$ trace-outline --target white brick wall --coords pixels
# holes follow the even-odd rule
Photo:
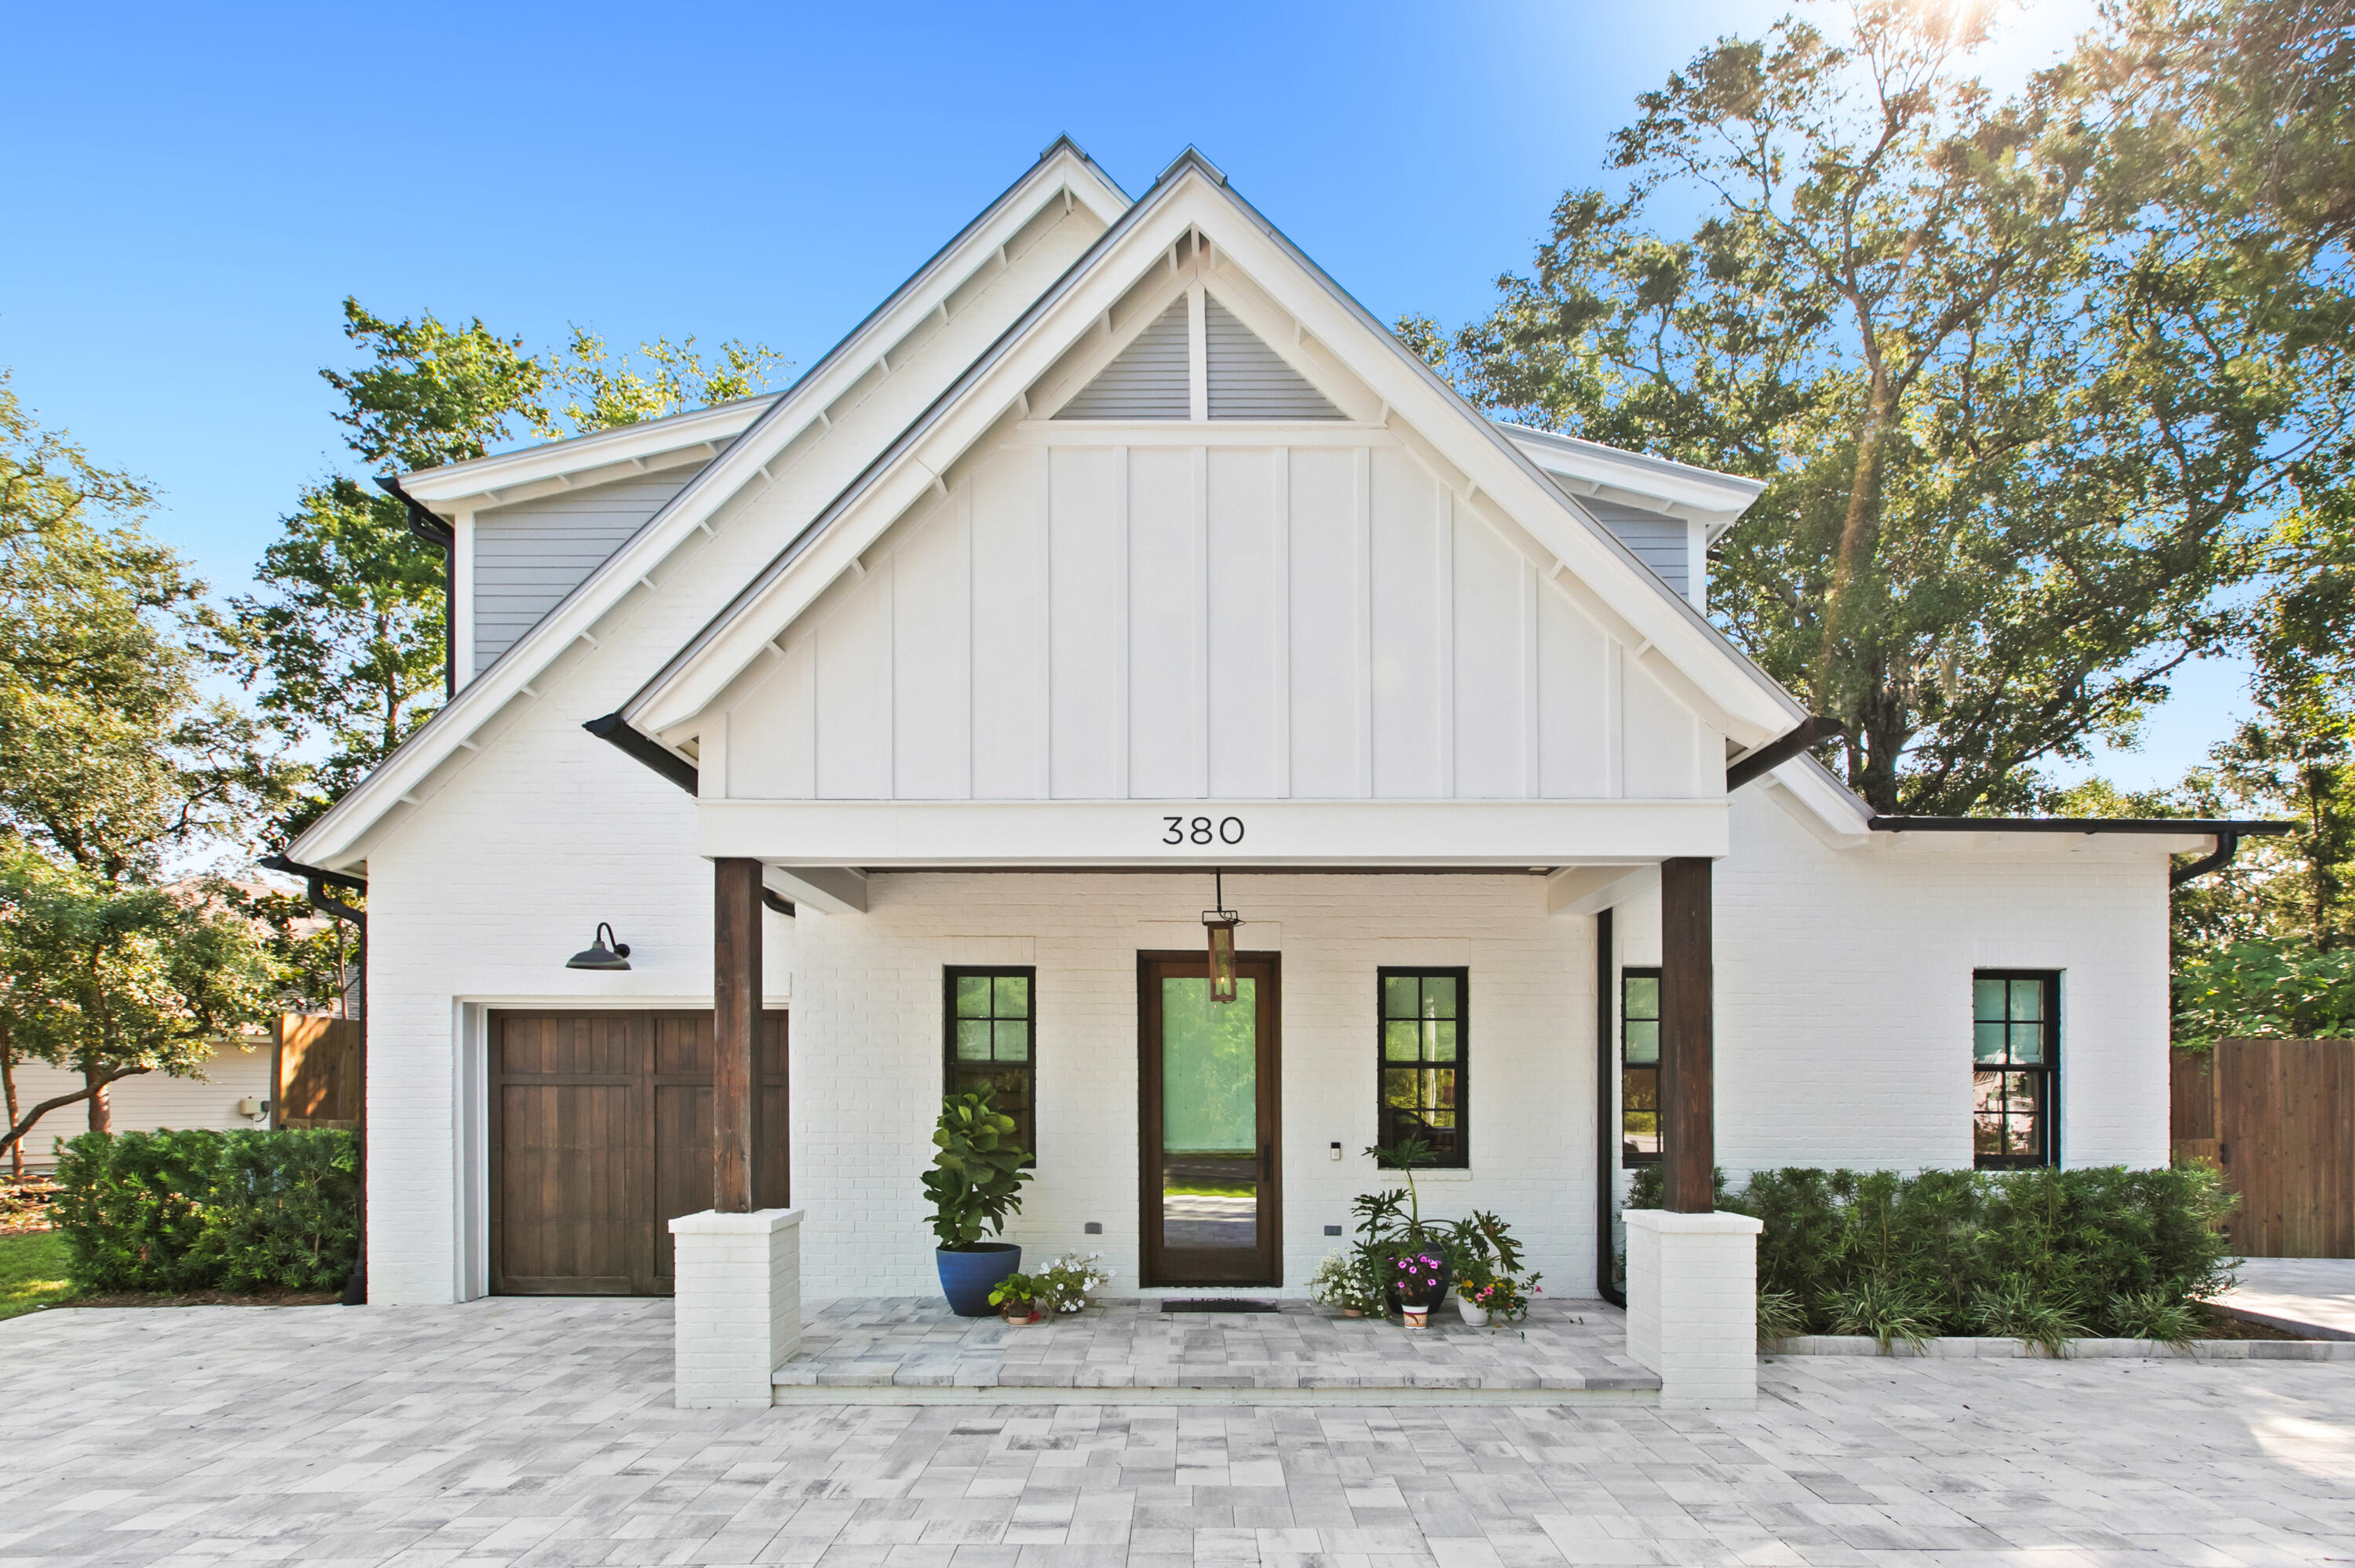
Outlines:
[[[2163,1163],[2166,1152],[2165,860],[2143,841],[2069,837],[1994,847],[1972,835],[1879,835],[1863,850],[1830,851],[1756,787],[1735,798],[1735,850],[1717,874],[1720,1161],[1734,1171],[1786,1162],[1910,1168],[1969,1162],[1969,971],[1979,965],[2062,969],[2064,1152],[2070,1163]],[[709,1006],[711,874],[695,851],[690,800],[576,726],[624,696],[637,661],[684,629],[630,622],[371,851],[371,1287],[378,1301],[445,1301],[467,1288],[463,1161],[481,1161],[481,1132],[459,1118],[461,1004]],[[1131,1289],[1136,1266],[1135,950],[1195,944],[1209,879],[1192,875],[928,874],[876,876],[866,916],[766,916],[770,1004],[792,1003],[794,1184],[812,1295],[935,1290],[919,1181],[941,1084],[941,966],[959,962],[1033,962],[1039,967],[1042,1171],[1011,1234],[1033,1254],[1099,1246]],[[1243,875],[1228,879],[1247,948],[1274,927],[1284,958],[1284,1279],[1303,1282],[1375,1173],[1357,1151],[1374,1139],[1374,969],[1381,964],[1467,964],[1472,971],[1471,1179],[1427,1182],[1430,1212],[1490,1208],[1512,1221],[1557,1293],[1593,1288],[1592,920],[1545,915],[1541,879],[1527,875]],[[561,968],[602,918],[634,947],[630,973],[601,976]],[[1657,956],[1657,905],[1621,912],[1625,961]]]

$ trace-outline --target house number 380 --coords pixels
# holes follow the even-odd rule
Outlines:
[[[1205,845],[1216,842],[1231,845],[1242,842],[1246,827],[1240,816],[1226,816],[1214,821],[1208,816],[1185,817],[1173,815],[1163,818],[1167,829],[1162,841],[1165,844],[1176,845],[1188,843]]]

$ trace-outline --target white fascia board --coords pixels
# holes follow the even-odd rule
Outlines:
[[[1869,805],[1813,757],[1804,754],[1781,763],[1758,782],[1792,805],[1821,840],[1835,848],[1849,849],[1865,847],[1875,837],[1869,826],[1873,814]]]
[[[836,916],[865,914],[868,907],[868,878],[865,871],[848,866],[812,866],[786,868],[765,864],[762,869],[763,885],[796,906]]]
[[[1673,856],[1722,857],[1729,852],[1729,810],[1719,800],[1542,801],[1250,800],[1084,801],[699,800],[696,804],[699,853],[708,857],[754,857],[775,868],[857,866],[864,869],[1062,867],[1220,868],[1438,866],[1517,869],[1561,863],[1641,864]],[[1167,843],[1172,817],[1188,825],[1207,817],[1217,835],[1234,823],[1232,838],[1205,845]]]
[[[1058,141],[1043,159],[999,197],[792,387],[774,399],[720,457],[709,464],[571,593],[290,845],[287,853],[301,863],[346,871],[364,859],[364,837],[419,784],[563,653],[743,487],[808,423],[868,370],[876,357],[945,302],[983,258],[1009,240],[1048,201],[1063,192],[1109,223],[1117,222],[1129,199],[1067,142]]]
[[[402,475],[402,489],[442,516],[451,516],[463,508],[458,503],[481,497],[480,506],[496,505],[499,493],[524,485],[647,460],[683,450],[731,440],[762,416],[783,395],[773,393],[582,436]]]
[[[1664,507],[1689,509],[1689,514],[1721,529],[1741,515],[1764,490],[1764,482],[1503,421],[1496,421],[1510,441],[1540,467],[1550,472],[1654,499]]]
[[[1491,421],[1483,418],[1286,244],[1279,245],[1256,214],[1189,159],[1173,182],[1148,194],[1052,291],[896,443],[890,454],[825,511],[767,574],[623,709],[626,720],[649,736],[684,736],[741,671],[954,462],[1187,229],[1199,227],[1224,256],[1363,379],[1391,410],[1462,473],[1467,485],[1488,494],[1627,622],[1640,641],[1688,676],[1739,745],[1754,746],[1787,731],[1806,711],[1747,660],[1607,531],[1547,480]]]
[[[1870,833],[1877,853],[1913,856],[1963,856],[2042,859],[2082,857],[2114,862],[2150,861],[2163,863],[2173,855],[2207,852],[2214,847],[2212,835],[2192,833],[1895,831]]]

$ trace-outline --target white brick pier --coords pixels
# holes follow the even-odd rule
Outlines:
[[[1690,1213],[1630,1208],[1625,1214],[1627,1234],[1626,1348],[1630,1358],[1660,1375],[1663,1408],[1751,1409],[1755,1405],[1758,1365],[1755,1331],[1756,1242],[1764,1225],[1753,1217],[1726,1213]]]
[[[670,1220],[676,1247],[674,1348],[677,1404],[679,1408],[771,1404],[773,1373],[799,1348],[801,1318],[799,1229],[804,1211],[791,1207],[730,1214],[708,1210]]]

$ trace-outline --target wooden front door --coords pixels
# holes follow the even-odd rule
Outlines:
[[[1237,955],[1238,998],[1228,1004],[1211,1002],[1206,954],[1140,954],[1140,1150],[1143,1282],[1147,1286],[1280,1286],[1279,957],[1270,952]]]
[[[669,1219],[711,1207],[713,1018],[709,1012],[493,1012],[490,1022],[490,1287],[495,1294],[671,1294],[673,1270]],[[788,1204],[786,1014],[765,1014],[762,1112],[769,1139],[762,1206]]]

